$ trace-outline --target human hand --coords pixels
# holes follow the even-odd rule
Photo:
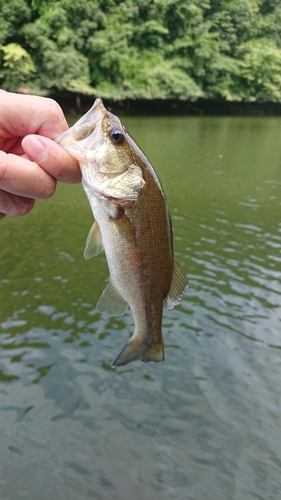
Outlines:
[[[81,181],[81,174],[77,161],[52,140],[69,128],[59,105],[54,100],[38,96],[14,94],[0,90],[0,219],[8,215],[18,216],[27,214],[33,207],[36,199],[48,198],[54,194],[57,180],[68,183],[75,183]]]

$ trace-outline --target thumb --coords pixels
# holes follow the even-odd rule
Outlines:
[[[38,135],[30,134],[25,137],[22,141],[22,147],[27,156],[41,166],[47,173],[56,179],[68,183],[76,183],[81,181],[81,174],[79,166],[76,160],[71,156],[58,144],[46,137]]]

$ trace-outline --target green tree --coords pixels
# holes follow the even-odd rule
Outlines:
[[[0,0],[0,83],[4,88],[15,89],[23,85],[38,93],[49,94],[55,91],[69,91],[94,94],[115,99],[196,99],[200,97],[231,100],[258,101],[272,100],[280,102],[281,12],[280,0],[78,0]]]
[[[0,80],[3,79],[3,89],[15,91],[20,87],[23,86],[29,81],[30,77],[35,71],[35,67],[33,62],[28,52],[24,48],[19,45],[15,43],[10,43],[4,46],[0,46],[0,54],[2,53],[2,57],[0,55],[1,65],[2,69],[0,69]]]

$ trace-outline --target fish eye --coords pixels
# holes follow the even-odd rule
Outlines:
[[[112,129],[109,134],[109,138],[113,144],[118,145],[122,144],[125,138],[123,132],[119,129]]]

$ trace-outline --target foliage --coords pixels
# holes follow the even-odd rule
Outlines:
[[[35,72],[35,67],[31,57],[25,49],[19,45],[15,43],[10,43],[5,46],[0,46],[0,50],[3,54],[2,59],[2,69],[0,73],[0,78],[3,78],[4,83],[3,86],[4,89],[11,89],[15,90],[22,85],[26,83],[32,73]]]
[[[38,93],[49,94],[54,91],[70,91],[78,93],[88,93],[116,99],[185,99],[195,100],[199,97],[242,101],[281,101],[281,9],[280,0],[78,0],[0,0],[0,85],[6,89],[15,90],[23,86]]]

